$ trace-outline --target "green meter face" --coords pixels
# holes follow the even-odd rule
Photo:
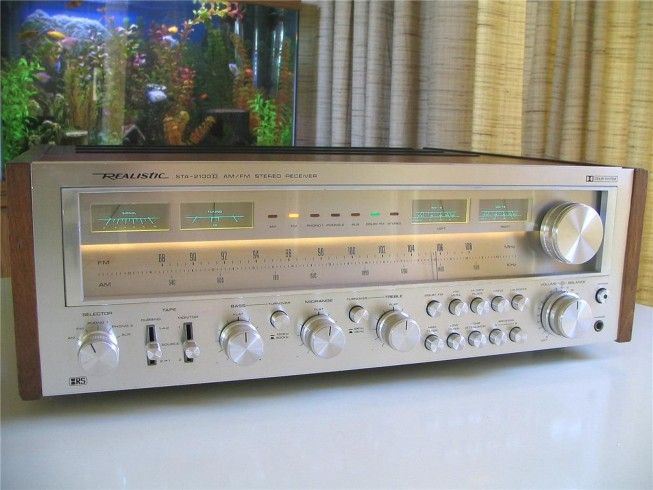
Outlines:
[[[146,232],[166,231],[170,230],[169,219],[169,204],[147,203],[118,203],[116,204],[95,204],[91,206],[91,217],[92,221],[91,230],[94,233]]]
[[[484,222],[521,222],[529,220],[530,199],[479,199],[479,221]]]
[[[437,200],[431,199],[412,200],[412,224],[419,224],[458,223],[467,223],[468,219],[468,199],[441,199]]]
[[[254,206],[253,202],[197,202],[193,203],[182,203],[180,208],[181,216],[181,230],[237,229],[253,228],[254,224],[253,214]]]

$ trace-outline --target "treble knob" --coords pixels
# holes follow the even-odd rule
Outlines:
[[[541,314],[542,325],[548,331],[567,338],[574,338],[582,335],[591,329],[593,324],[593,316],[590,305],[584,300],[575,294],[567,292],[559,292],[552,295],[545,301]]]
[[[395,350],[402,352],[407,352],[413,349],[419,343],[421,336],[420,328],[416,321],[411,318],[405,312],[397,310],[392,310],[383,314],[380,318],[377,324],[377,334],[384,342],[388,344]]]
[[[117,339],[109,323],[88,324],[78,343],[78,360],[83,370],[93,375],[103,375],[113,370],[118,366],[119,358],[119,351]]]
[[[322,314],[318,314],[306,320],[301,330],[301,338],[303,342],[316,356],[327,359],[334,357],[343,351],[346,341],[345,335],[342,329],[333,319],[326,315]]]
[[[553,258],[567,264],[582,264],[592,259],[598,251],[603,241],[603,224],[600,216],[594,209],[586,204],[567,202],[554,207],[547,212],[542,221],[540,228],[540,242],[545,252]]]
[[[264,354],[264,346],[262,338],[255,327],[250,322],[243,320],[236,320],[226,325],[222,330],[219,337],[219,342],[221,346],[230,360],[239,365],[245,366],[254,364],[262,358]]]

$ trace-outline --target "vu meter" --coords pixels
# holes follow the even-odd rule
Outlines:
[[[24,398],[329,372],[512,353],[629,339],[638,249],[633,241],[640,234],[646,171],[482,155],[404,152],[398,157],[373,150],[324,155],[288,149],[288,154],[117,153],[110,156],[49,147],[34,162],[9,165],[11,202],[24,207],[12,214],[16,233],[12,269],[17,304],[16,330],[21,392]],[[35,274],[20,274],[30,260]]]

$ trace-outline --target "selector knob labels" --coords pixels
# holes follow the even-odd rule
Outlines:
[[[250,322],[243,320],[237,320],[230,323],[223,328],[219,337],[219,342],[229,359],[238,365],[245,366],[251,365],[262,359],[264,352],[264,344],[262,338],[255,327]]]
[[[413,349],[419,343],[421,336],[420,328],[416,321],[403,311],[395,310],[391,310],[382,315],[377,324],[377,333],[384,343],[388,344],[395,350],[402,352],[407,352]]]
[[[540,228],[540,242],[545,252],[554,259],[567,264],[582,264],[587,262],[595,256],[603,241],[603,223],[598,213],[591,207],[585,204],[568,202],[554,207],[547,212],[542,221]]]
[[[302,341],[316,356],[326,359],[332,358],[341,353],[345,346],[346,342],[345,334],[342,329],[333,319],[326,315],[322,314],[318,314],[306,320],[302,328],[300,333]]]

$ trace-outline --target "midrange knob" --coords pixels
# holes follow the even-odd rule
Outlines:
[[[326,315],[322,314],[318,314],[306,320],[301,330],[301,338],[304,344],[317,356],[323,358],[331,358],[341,353],[344,348],[346,341],[345,335],[342,329],[333,319]]]
[[[598,251],[603,241],[603,224],[599,215],[592,207],[579,203],[567,202],[554,207],[547,212],[542,221],[540,228],[540,241],[545,252],[553,258],[567,264],[582,264],[592,259]]]
[[[593,316],[590,305],[575,294],[566,292],[558,292],[551,295],[545,302],[541,314],[541,318],[543,327],[550,332],[568,338],[574,338],[579,336],[590,330],[593,324]]]
[[[78,360],[83,370],[93,375],[103,375],[113,370],[118,366],[119,358],[119,351],[117,339],[109,323],[103,323],[99,324],[88,324],[78,343]]]

